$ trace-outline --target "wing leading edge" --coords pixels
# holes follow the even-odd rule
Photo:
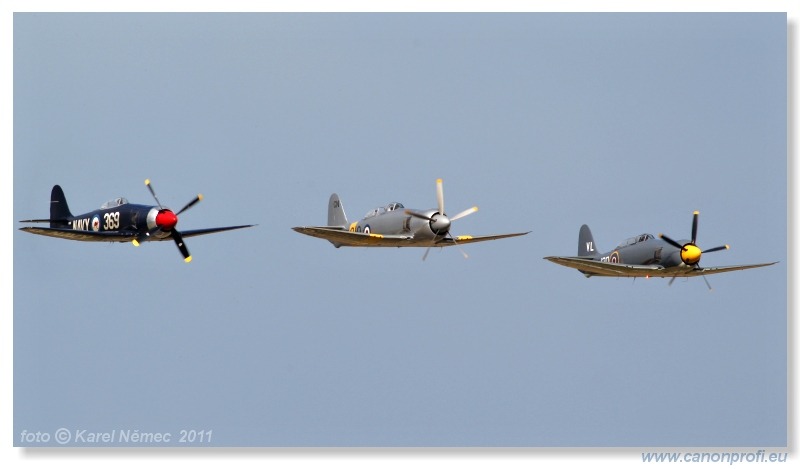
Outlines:
[[[257,225],[239,225],[233,226],[212,228],[189,230],[181,230],[181,233],[184,238],[192,237],[215,233],[234,230],[246,228],[255,226]]]
[[[79,230],[55,228],[37,227],[23,227],[19,230],[34,234],[58,238],[81,241],[94,242],[129,242],[136,238],[137,234],[134,232],[99,232]]]
[[[531,232],[521,232],[517,233],[513,233],[493,235],[473,236],[466,235],[462,236],[457,236],[454,238],[446,238],[438,241],[434,246],[440,246],[443,244],[448,245],[465,244],[495,240],[526,235]]]
[[[340,246],[363,247],[393,247],[414,246],[413,237],[409,236],[371,234],[352,232],[346,230],[340,227],[294,227],[293,230],[299,233],[318,238],[328,240],[338,247]]]

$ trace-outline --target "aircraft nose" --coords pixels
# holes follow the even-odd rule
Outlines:
[[[176,226],[178,219],[176,215],[171,210],[166,209],[159,211],[156,217],[156,225],[161,229],[165,231],[170,231]]]
[[[436,213],[432,218],[430,225],[431,230],[436,234],[445,234],[448,232],[451,225],[450,221],[446,215]]]
[[[681,252],[681,257],[684,263],[688,265],[695,265],[699,262],[702,252],[696,245],[688,244],[684,246]]]

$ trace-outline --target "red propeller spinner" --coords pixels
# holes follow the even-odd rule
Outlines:
[[[171,231],[177,225],[178,219],[175,213],[168,209],[163,209],[158,212],[155,220],[156,224],[161,230],[166,231]]]
[[[188,203],[180,210],[176,213],[169,209],[164,208],[158,199],[153,188],[151,187],[150,180],[146,178],[145,184],[158,204],[159,208],[159,212],[157,213],[155,222],[159,229],[165,232],[169,232],[176,245],[184,258],[185,262],[190,262],[192,258],[185,244],[184,244],[182,235],[179,230],[175,229],[178,221],[178,216],[186,210],[198,203],[202,199],[202,195],[198,194],[193,200]]]

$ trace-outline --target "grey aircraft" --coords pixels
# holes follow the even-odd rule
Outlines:
[[[701,254],[730,249],[728,245],[703,250],[696,244],[699,212],[695,210],[693,217],[691,239],[676,241],[661,233],[656,237],[646,233],[626,239],[610,252],[599,253],[588,225],[582,225],[579,232],[578,255],[574,257],[553,256],[543,258],[557,264],[577,269],[587,277],[596,276],[625,277],[671,277],[670,284],[678,277],[687,277],[702,276],[710,290],[710,285],[705,277],[707,275],[774,265],[777,262],[704,268],[699,265]]]
[[[335,193],[330,196],[328,207],[328,224],[324,226],[294,227],[293,230],[303,234],[328,240],[337,248],[344,246],[367,247],[427,247],[423,260],[426,258],[431,247],[444,247],[525,235],[527,232],[482,236],[471,236],[465,235],[453,237],[450,232],[450,223],[478,211],[477,207],[469,208],[449,218],[445,212],[442,179],[436,180],[437,208],[425,210],[416,210],[405,208],[403,204],[396,202],[370,210],[361,220],[349,223],[339,196]]]

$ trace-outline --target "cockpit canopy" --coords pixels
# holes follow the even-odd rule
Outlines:
[[[364,218],[368,218],[372,217],[392,211],[404,208],[403,204],[397,202],[393,202],[383,207],[379,207],[371,210],[366,214]]]
[[[650,239],[654,239],[653,235],[645,233],[640,235],[629,238],[621,242],[617,247],[619,248],[639,243]]]
[[[108,201],[101,205],[101,209],[107,209],[117,207],[123,205],[128,204],[128,200],[126,198],[120,197],[118,198],[112,199]]]

